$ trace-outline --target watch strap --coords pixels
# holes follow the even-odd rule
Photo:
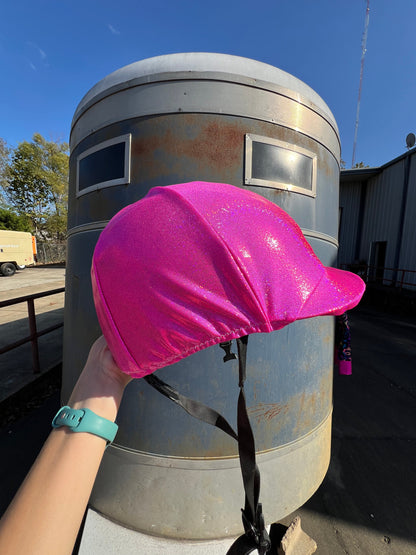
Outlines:
[[[113,422],[98,415],[89,409],[85,408],[79,409],[73,409],[68,406],[63,406],[55,416],[52,422],[52,428],[58,428],[64,426],[68,427],[72,432],[86,432],[100,437],[106,440],[110,443],[114,440],[119,426]]]

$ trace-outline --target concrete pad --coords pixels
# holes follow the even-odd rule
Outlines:
[[[27,294],[30,292],[37,292],[55,288],[56,287],[50,285],[58,282],[62,284],[57,287],[63,286],[65,281],[65,267],[29,267],[17,272],[11,277],[0,276],[0,300],[2,300]],[[26,287],[31,290],[26,292]]]
[[[121,555],[208,555],[225,555],[236,538],[206,541],[173,540],[151,536],[125,528],[105,518],[89,508],[78,555]]]

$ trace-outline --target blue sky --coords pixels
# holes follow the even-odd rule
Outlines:
[[[362,38],[367,0],[212,0],[208,2],[181,0],[154,0],[150,2],[123,0],[114,1],[100,0],[15,0],[2,2],[0,26],[0,136],[13,146],[39,132],[47,138],[68,140],[72,116],[81,98],[97,81],[118,68],[138,60],[157,55],[193,51],[218,52],[248,57],[274,65],[298,77],[314,89],[328,104],[338,123],[342,146],[342,156],[348,168],[351,163],[359,80]],[[416,132],[415,98],[416,92],[416,55],[415,42],[416,0],[370,0],[370,17],[356,155],[356,160],[374,166],[381,165],[406,151],[405,138],[409,132]]]

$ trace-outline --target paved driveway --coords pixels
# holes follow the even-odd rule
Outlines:
[[[65,283],[65,267],[32,267],[17,272],[14,276],[8,277],[0,276],[0,301],[64,287]],[[31,344],[27,343],[4,354],[0,355],[0,401],[8,397],[33,380]],[[29,335],[28,313],[27,302],[0,308],[0,348],[24,338]],[[59,323],[63,321],[64,303],[64,292],[35,300],[34,304],[38,331]],[[62,328],[39,338],[40,367],[43,372],[62,361]]]
[[[0,299],[3,300],[5,298],[19,294],[21,290],[25,290],[29,288],[38,291],[38,290],[42,291],[51,288],[49,284],[54,284],[58,282],[63,284],[65,279],[65,268],[60,266],[45,266],[43,267],[29,267],[23,270],[17,271],[13,276],[7,277],[0,275]]]

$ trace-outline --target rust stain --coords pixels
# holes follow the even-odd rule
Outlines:
[[[332,396],[332,380],[326,376],[322,376],[317,389],[310,393],[303,392],[297,397],[299,398],[293,400],[296,404],[298,408],[294,423],[293,433],[297,433],[299,436],[309,431],[314,427],[317,414],[326,413],[330,408]],[[329,376],[332,369],[330,369]]]
[[[238,119],[220,114],[197,114],[177,113],[161,116],[156,116],[136,122],[133,130],[132,153],[132,172],[139,180],[160,177],[165,175],[193,173],[212,167],[218,170],[242,167],[244,158],[244,137],[246,133],[256,133],[305,147],[318,155],[319,172],[335,178],[333,163],[326,150],[309,137],[292,129],[269,123]],[[274,193],[275,198],[287,192],[276,189]]]
[[[274,189],[269,189],[271,190],[273,195],[277,197],[277,196],[286,195],[289,193],[291,193],[291,191],[288,191],[284,189],[280,189],[272,188]]]
[[[260,403],[253,407],[249,407],[248,410],[249,415],[255,419],[258,424],[263,420],[270,422],[274,418],[282,413],[285,414],[287,413],[289,409],[288,405],[282,405],[278,403]]]
[[[153,154],[156,149],[160,147],[163,143],[163,136],[146,136],[141,138],[137,138],[133,141],[132,148],[133,159],[137,157],[148,156],[149,154]]]
[[[241,153],[244,146],[244,132],[238,125],[232,124],[226,124],[213,121],[202,128],[200,134],[193,139],[186,140],[176,145],[176,153],[181,156],[195,157],[200,161],[204,161],[209,164],[215,164],[220,167],[233,165],[240,162],[241,158]]]
[[[243,165],[244,136],[248,129],[243,125],[234,122],[224,121],[224,117],[201,115],[197,116],[190,114],[177,115],[163,118],[154,118],[138,126],[139,133],[135,133],[132,143],[132,173],[142,176],[156,177],[169,173],[183,173],[188,164],[191,170],[196,167],[197,169],[213,167],[217,169]]]
[[[226,124],[212,121],[198,129],[192,129],[199,132],[194,138],[184,139],[183,134],[175,133],[169,128],[162,138],[161,145],[166,153],[182,159],[186,157],[192,158],[197,160],[199,164],[207,164],[211,165],[215,164],[216,167],[228,166],[240,163],[241,159],[241,155],[244,145],[244,131],[239,126]]]
[[[329,156],[324,154],[325,153],[321,153],[321,156],[318,158],[319,162],[319,169],[320,171],[325,173],[325,174],[328,178],[332,178],[335,181],[338,177],[339,176],[335,173],[334,168],[335,164],[333,165],[329,163],[327,163],[332,161]],[[336,166],[336,171],[338,169]]]

